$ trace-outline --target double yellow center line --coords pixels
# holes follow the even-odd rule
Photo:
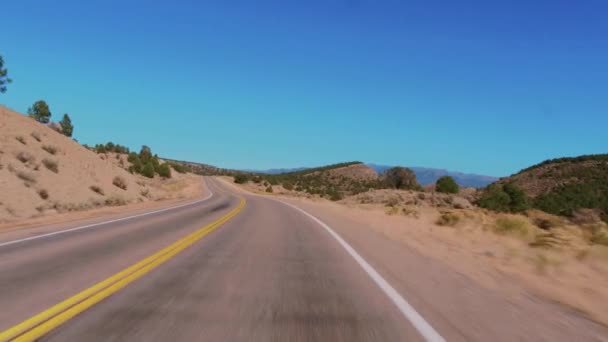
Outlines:
[[[7,330],[0,332],[0,341],[32,341],[37,339],[114,293],[131,283],[165,262],[178,253],[202,238],[229,220],[241,211],[247,202],[241,197],[239,205],[226,215],[152,255],[87,289]]]

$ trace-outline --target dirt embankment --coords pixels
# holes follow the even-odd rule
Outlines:
[[[14,223],[26,219],[103,207],[149,202],[167,199],[187,198],[197,196],[201,190],[200,177],[192,175],[174,173],[171,179],[162,179],[158,177],[151,179],[129,173],[125,155],[107,154],[97,154],[80,145],[75,141],[28,117],[0,106],[0,224]]]

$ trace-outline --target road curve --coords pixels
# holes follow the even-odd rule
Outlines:
[[[247,203],[245,208],[221,226],[140,278],[49,332],[41,340],[66,341],[170,340],[179,341],[207,340],[250,341],[416,341],[424,339],[362,268],[323,227],[306,215],[277,201],[245,194]],[[9,328],[105,279],[224,216],[239,205],[239,197],[213,179],[207,181],[215,195],[206,201],[164,212],[111,223],[94,229],[79,230],[0,247],[0,302],[13,310],[0,310],[0,331]]]

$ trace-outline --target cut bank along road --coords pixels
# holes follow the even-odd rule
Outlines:
[[[154,269],[45,334],[42,339],[62,341],[121,340],[168,340],[183,341],[200,340],[381,341],[424,340],[419,332],[403,317],[402,313],[352,257],[315,221],[282,203],[254,196],[246,196],[247,204],[242,211],[215,230],[160,264]],[[208,224],[225,216],[239,206],[240,200],[211,179],[209,184],[216,194],[208,201],[156,215],[112,223],[110,227],[78,231],[28,241],[0,248],[0,301],[6,309],[0,313],[0,329],[7,329],[100,282]]]

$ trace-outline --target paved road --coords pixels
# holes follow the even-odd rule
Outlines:
[[[62,341],[168,341],[416,341],[424,339],[398,308],[361,267],[323,227],[304,214],[279,202],[254,196],[233,194],[227,187],[209,178],[207,182],[214,195],[206,201],[164,212],[0,247],[0,331],[11,327],[107,278],[225,215],[239,205],[240,197],[246,197],[246,205],[241,211],[221,226],[140,278],[44,335],[43,340]]]

